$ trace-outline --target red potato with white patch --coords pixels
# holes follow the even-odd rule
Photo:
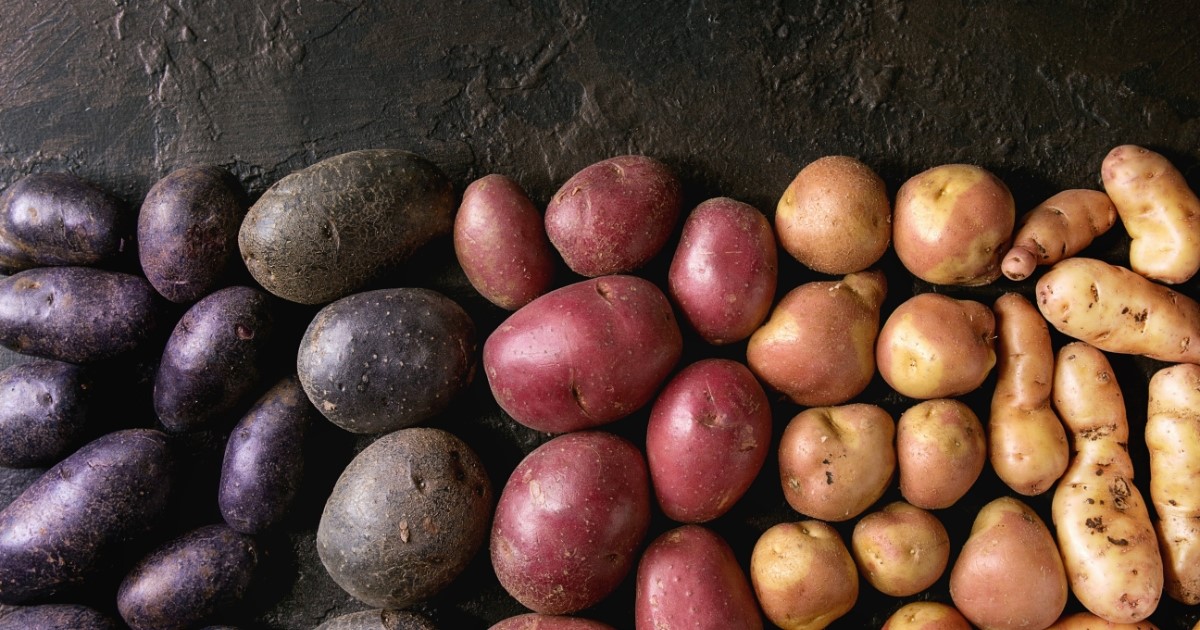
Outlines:
[[[964,403],[951,399],[936,399],[918,403],[904,412],[897,423],[896,446],[900,490],[905,499],[914,505],[926,509],[941,509],[949,507],[965,496],[980,475],[987,460],[985,431],[976,414]]]
[[[836,529],[823,521],[809,520],[799,522],[778,524],[765,531],[756,542],[751,556],[750,573],[752,585],[764,613],[770,621],[784,630],[818,630],[826,627],[852,609],[859,595],[859,580],[854,560]]]
[[[971,392],[982,384],[996,363],[994,314],[987,306],[972,300],[959,300],[937,293],[921,293],[900,304],[887,319],[880,331],[876,345],[876,363],[881,376],[898,393],[916,399],[950,398]]]
[[[928,601],[916,601],[905,605],[896,611],[882,626],[882,630],[972,630],[969,623],[955,607],[938,602]]]
[[[905,597],[916,594],[932,586],[943,574],[949,562],[950,544],[948,533],[941,521],[932,513],[902,501],[897,501],[865,516],[855,525],[851,538],[851,551],[862,575],[876,590],[893,597]]]
[[[649,470],[658,502],[666,516],[679,522],[692,523],[706,522],[725,514],[746,492],[761,470],[770,449],[772,422],[769,402],[761,386],[745,366],[734,361],[716,358],[699,361],[681,370],[663,389],[652,408],[647,428],[646,447]]]

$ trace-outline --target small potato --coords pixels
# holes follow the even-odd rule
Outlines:
[[[755,207],[727,198],[716,198],[703,202],[694,209],[685,221],[681,238],[671,263],[668,278],[670,295],[679,306],[683,317],[704,340],[713,345],[724,345],[745,339],[763,322],[770,310],[776,290],[778,263],[775,239],[768,220]]]
[[[9,608],[0,606],[0,630],[118,630],[118,625],[107,615],[85,606],[69,604],[45,604],[41,605]]]
[[[933,284],[975,286],[990,284],[1001,275],[1001,259],[1009,249],[1015,222],[1015,203],[1007,186],[993,174],[977,166],[962,164],[949,164],[932,168],[909,179],[897,190],[893,221],[893,241],[897,256],[908,271],[919,278]]]
[[[862,271],[876,263],[886,251],[892,236],[892,209],[884,182],[870,167],[853,157],[828,155],[808,164],[794,178],[778,202],[775,217],[775,224],[781,245],[790,254],[806,266],[821,273],[840,275]]]
[[[369,610],[338,616],[323,623],[315,630],[438,630],[437,626],[423,616],[413,612],[386,610]]]
[[[853,404],[844,406],[806,409],[792,419],[785,428],[779,447],[780,476],[785,497],[791,507],[806,516],[827,521],[844,521],[859,515],[884,494],[896,468],[896,452],[894,447],[895,423],[885,410],[873,405]]]
[[[117,199],[70,173],[44,173],[27,175],[8,187],[0,197],[0,271],[9,274],[29,268],[47,266],[91,266],[110,261],[123,251],[130,235],[122,206]]]
[[[769,620],[784,630],[818,630],[826,627],[852,609],[858,597],[859,583],[854,560],[836,530],[823,521],[811,520],[793,523],[780,523],[766,530],[757,541],[752,552],[750,570],[751,581],[762,609]]]
[[[36,360],[9,367],[0,372],[0,466],[17,468],[47,466],[57,462],[80,445],[90,429],[91,403],[94,396],[95,381],[84,368],[73,364],[47,360]]]
[[[949,563],[950,543],[947,531],[939,519],[930,512],[901,501],[889,504],[881,510],[864,516],[855,526],[851,538],[851,550],[860,571],[867,581],[880,592],[893,597],[904,597],[916,594],[932,586],[942,575]]]
[[[604,160],[587,167],[568,179],[549,202],[545,217],[546,232],[552,244],[572,271],[587,277],[594,277],[631,272],[645,265],[664,247],[673,232],[681,212],[681,184],[669,167],[654,158],[638,155],[625,155]]]
[[[958,610],[951,606],[937,602],[929,601],[916,601],[905,605],[895,612],[882,626],[882,630],[971,630],[971,626]]]
[[[1064,616],[1046,629],[1049,630],[1158,630],[1158,626],[1148,621],[1132,623],[1114,623],[1103,619],[1089,612],[1080,612]]]
[[[976,414],[964,403],[951,399],[938,399],[921,402],[905,411],[897,423],[896,444],[900,489],[905,499],[914,505],[926,509],[940,509],[950,507],[965,495],[981,474],[987,458],[985,432]]]
[[[533,613],[529,613],[508,618],[497,623],[490,627],[489,630],[614,630],[610,625],[596,621],[581,618]]]
[[[971,300],[959,300],[935,293],[922,293],[912,297],[897,307],[882,326],[876,345],[876,361],[880,374],[891,387],[902,395],[919,399],[949,398],[971,392],[981,385],[997,362],[994,348],[995,320],[993,313],[987,306]]]
[[[487,300],[504,309],[515,310],[550,290],[554,280],[555,258],[546,234],[543,216],[534,206],[521,186],[507,176],[492,174],[472,182],[465,190],[454,222],[453,241],[456,258],[472,286]]]
[[[1005,256],[1001,266],[1004,275],[1012,280],[1021,281],[1030,276],[1038,265],[1051,265],[1078,253],[1090,245],[1093,239],[1109,230],[1116,222],[1117,212],[1110,198],[1104,192],[1082,189],[1073,189],[1057,193],[1031,210],[1020,219],[1011,249]]]
[[[1158,538],[1164,561],[1166,593],[1172,598],[1187,605],[1200,604],[1200,490],[1194,482],[1200,473],[1200,365],[1182,364],[1159,369],[1149,381],[1145,438],[1149,453],[1150,473],[1150,494],[1158,519],[1156,523]]]
[[[635,607],[636,628],[650,630],[669,628],[720,628],[726,630],[762,630],[761,616],[750,584],[727,543],[720,536],[701,526],[687,525],[665,532],[644,551],[638,568]]]

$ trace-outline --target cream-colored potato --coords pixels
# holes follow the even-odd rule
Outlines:
[[[1019,281],[1029,277],[1038,265],[1050,265],[1079,253],[1097,237],[1112,228],[1118,214],[1108,195],[1099,191],[1083,189],[1070,189],[1056,194],[1034,208],[1020,219],[1012,246],[1001,263],[1002,272],[1008,279]]]
[[[863,517],[855,526],[851,538],[851,551],[862,574],[871,585],[884,594],[895,597],[903,597],[916,594],[932,586],[942,575],[948,564],[950,549],[948,533],[939,519],[932,513],[899,500]]]
[[[1089,612],[1079,612],[1062,617],[1046,630],[1159,630],[1156,625],[1148,621],[1132,623],[1113,623],[1105,620]]]
[[[853,558],[837,531],[826,523],[815,520],[778,524],[765,531],[755,544],[750,561],[751,582],[764,613],[770,621],[784,630],[817,630],[825,627],[852,609],[858,597],[858,577]]]
[[[927,601],[916,601],[905,605],[892,614],[882,627],[882,630],[971,630],[971,626],[958,610],[953,607],[939,602]]]
[[[1145,436],[1149,454],[1150,476],[1150,496],[1158,516],[1157,532],[1164,563],[1166,592],[1171,598],[1189,605],[1200,604],[1200,474],[1200,365],[1182,364],[1161,369],[1149,381],[1148,411]]]
[[[946,398],[965,394],[979,388],[997,361],[994,348],[995,321],[993,314],[987,306],[971,300],[957,300],[938,293],[923,293],[914,296],[898,306],[887,319],[880,331],[876,344],[876,361],[879,372],[887,383],[900,394],[917,399]]]
[[[936,399],[919,403],[905,411],[898,421],[896,439],[897,461],[901,494],[913,505],[926,509],[940,509],[950,507],[965,495],[981,474],[987,457],[985,432],[976,414],[964,403],[951,399]]]

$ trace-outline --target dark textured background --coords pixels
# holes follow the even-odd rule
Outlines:
[[[254,196],[287,173],[343,151],[377,146],[414,150],[441,165],[460,190],[473,178],[496,171],[518,179],[540,206],[571,173],[598,159],[634,152],[656,156],[677,169],[690,204],[720,194],[750,202],[769,214],[795,171],[820,155],[855,155],[877,169],[893,191],[909,176],[942,162],[970,162],[992,169],[1011,186],[1021,212],[1064,187],[1098,187],[1100,160],[1116,144],[1140,143],[1166,154],[1200,188],[1200,11],[1192,2],[1036,2],[924,0],[652,3],[561,0],[362,2],[83,1],[10,3],[0,24],[0,186],[31,172],[70,170],[121,196],[133,212],[152,183],[178,165],[213,162],[233,170]],[[312,535],[326,492],[360,442],[323,425],[313,450],[305,493],[286,531],[265,539],[262,578],[245,608],[229,614],[243,628],[310,628],[332,615],[362,608],[330,582],[316,558]],[[481,378],[459,405],[433,423],[463,436],[480,452],[499,491],[512,466],[547,437],[522,429],[497,411]],[[498,587],[483,551],[459,582],[421,609],[447,628],[480,628],[522,609]],[[224,437],[216,432],[182,438],[189,475],[179,513],[161,537],[216,519],[213,479]],[[745,563],[757,535],[776,522],[801,518],[785,506],[772,462],[736,512],[713,523]],[[484,335],[504,316],[472,292],[453,262],[448,242],[439,242],[390,284],[420,284],[441,289],[468,307]],[[110,426],[153,425],[146,394],[155,352],[111,366]],[[1135,437],[1131,446],[1145,481],[1145,448],[1139,441],[1149,363],[1114,357],[1125,390]],[[970,497],[941,515],[959,546],[978,507],[1004,491],[988,470]],[[903,601],[884,598],[865,585],[857,608],[835,628],[877,627]],[[611,599],[585,615],[630,628],[633,590],[629,581]],[[119,562],[78,597],[111,609],[113,578],[126,568]],[[1200,612],[1165,602],[1153,619],[1163,628],[1189,628]],[[907,279],[889,254],[890,306],[926,286]],[[0,470],[0,502],[6,503],[41,472]],[[898,414],[908,403],[877,383],[862,396]],[[638,442],[644,429],[645,412],[610,427]],[[814,277],[785,260],[779,292]],[[1119,261],[1125,242],[1110,234],[1093,251]],[[744,356],[744,345],[718,350],[695,347],[688,356]],[[989,300],[1013,285],[1002,283],[984,290],[951,292]],[[776,435],[798,408],[779,402]],[[294,335],[312,311],[287,309]],[[644,272],[661,281],[669,251]],[[945,578],[926,597],[948,602]],[[281,349],[277,368],[288,370],[294,358]],[[1048,517],[1048,496],[1028,501]],[[657,514],[652,535],[671,526]],[[987,394],[967,398],[982,412]],[[3,365],[20,359],[3,353]]]

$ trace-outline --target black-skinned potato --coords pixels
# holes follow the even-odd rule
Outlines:
[[[85,368],[73,364],[49,360],[34,360],[9,367],[0,372],[0,466],[18,468],[51,465],[78,447],[88,432],[95,382]]]
[[[0,271],[8,273],[40,266],[90,266],[110,261],[121,253],[129,236],[122,206],[117,199],[75,175],[63,172],[27,175],[8,187],[0,197]]]

